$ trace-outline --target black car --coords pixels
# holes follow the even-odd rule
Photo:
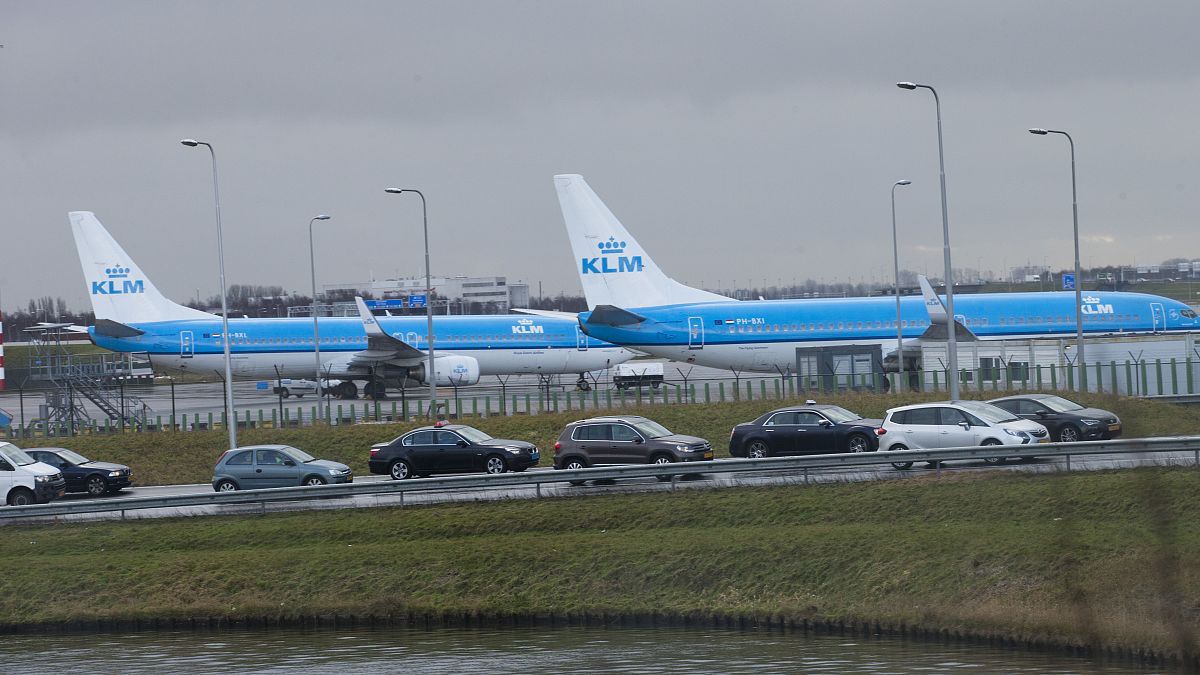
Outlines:
[[[1038,422],[1047,428],[1052,439],[1063,442],[1119,438],[1123,430],[1119,417],[1110,411],[1086,407],[1059,396],[1051,394],[1027,394],[998,398],[988,402],[1022,418]]]
[[[438,423],[411,431],[389,442],[371,446],[368,466],[372,474],[387,474],[396,480],[441,473],[484,472],[495,475],[509,471],[519,472],[537,464],[541,454],[536,446],[528,442],[493,438],[484,432],[466,425]]]
[[[882,424],[881,420],[867,419],[836,405],[806,405],[778,409],[767,413],[752,422],[739,424],[730,432],[729,451],[732,456],[755,458],[783,455],[840,453],[847,452],[875,452],[879,447],[878,430]]]
[[[71,450],[63,448],[32,448],[25,451],[38,461],[48,464],[59,469],[66,479],[66,492],[86,492],[92,496],[101,496],[108,493],[114,493],[132,485],[132,471],[128,466],[112,463],[91,460]]]

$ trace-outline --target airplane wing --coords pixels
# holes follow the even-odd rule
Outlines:
[[[919,338],[923,340],[945,340],[948,336],[948,315],[945,305],[933,290],[927,278],[922,275],[917,275],[931,323],[928,328]],[[979,339],[974,333],[955,318],[953,322],[956,340],[975,341]]]
[[[403,366],[416,365],[427,357],[427,352],[417,349],[406,342],[385,333],[360,296],[355,299],[363,326],[368,338],[367,349],[354,353],[350,358],[348,365],[368,367],[384,364]]]

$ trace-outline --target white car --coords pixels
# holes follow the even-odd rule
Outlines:
[[[1020,419],[1011,413],[991,404],[975,401],[946,401],[898,407],[888,410],[882,428],[885,433],[880,436],[880,449],[890,451],[913,449],[933,449],[990,445],[1025,446],[1050,441],[1046,427],[1033,421]],[[913,462],[894,462],[893,467],[903,470],[911,467]],[[1005,456],[994,456],[986,459],[990,464],[1004,462]],[[1032,454],[1024,449],[1018,454],[1024,458],[1032,458]]]

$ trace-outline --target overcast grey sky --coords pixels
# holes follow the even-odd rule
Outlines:
[[[941,229],[934,105],[929,92],[896,89],[898,79],[934,84],[942,97],[951,229],[956,266],[994,269],[1029,262],[1065,266],[1071,262],[1070,167],[1065,138],[1030,136],[1030,125],[1066,129],[1076,138],[1084,264],[1157,262],[1173,256],[1200,257],[1199,2],[902,2],[25,2],[2,0],[0,9],[0,174],[5,250],[0,287],[7,310],[39,295],[63,296],[77,310],[88,303],[66,216],[69,210],[93,210],[164,293],[178,299],[216,294],[218,269],[208,153],[178,145],[183,137],[213,142],[219,161],[228,282],[308,288],[308,218],[325,211],[335,219],[318,227],[318,278],[324,282],[423,274],[420,200],[383,194],[385,186],[419,187],[428,197],[434,274],[502,274],[554,293],[579,289],[552,182],[554,173],[581,173],[668,273],[691,284],[869,280],[891,276],[890,186],[901,177],[915,182],[898,193],[902,267],[941,271]]]

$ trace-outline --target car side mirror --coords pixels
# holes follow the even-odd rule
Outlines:
[[[1036,414],[1039,418],[1043,418],[1047,416],[1048,415],[1047,411],[1043,410],[1040,410],[1036,412]]]
[[[957,424],[965,430],[969,430],[971,424],[967,421],[961,421]]]
[[[645,440],[640,437],[636,437],[633,442],[636,444],[640,444],[644,442],[644,441]]]
[[[296,464],[293,460],[284,460],[284,465],[293,467],[297,465]]]
[[[832,427],[832,423],[829,420],[821,419],[818,425],[824,428],[828,428]]]
[[[467,447],[468,443],[464,440],[460,440],[456,443],[457,447]]]

